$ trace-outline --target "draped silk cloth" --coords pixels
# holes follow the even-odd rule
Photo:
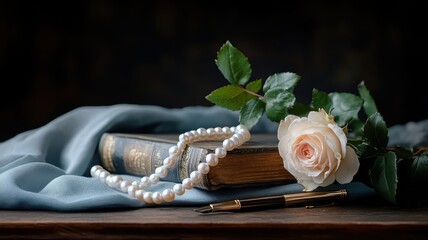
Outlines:
[[[96,209],[152,207],[159,205],[147,204],[130,197],[126,194],[110,188],[96,179],[90,177],[89,172],[92,166],[101,162],[98,153],[98,145],[101,135],[106,132],[153,133],[180,133],[202,127],[206,128],[221,126],[237,126],[239,117],[237,113],[216,106],[212,107],[193,106],[177,109],[169,109],[157,106],[120,104],[109,106],[86,106],[75,109],[55,119],[39,128],[24,132],[0,144],[0,209],[23,209],[69,211],[78,211]],[[302,186],[298,184],[286,184],[277,186],[218,190],[211,192],[195,188],[191,189],[171,203],[163,203],[162,206],[193,206],[238,198],[247,198],[289,193],[302,191]],[[363,200],[374,196],[374,191],[359,182],[343,185],[332,185],[326,189],[346,188],[349,192],[351,200]],[[262,117],[260,122],[252,129],[251,133],[275,133],[278,125]],[[153,191],[171,188],[175,183],[161,182],[150,190]],[[123,176],[131,180],[138,179],[134,176]]]

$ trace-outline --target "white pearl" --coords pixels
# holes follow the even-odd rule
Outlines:
[[[184,142],[187,144],[188,144],[192,143],[194,139],[194,135],[190,132],[187,132],[183,135],[185,135],[189,138],[186,139],[188,140]]]
[[[198,166],[198,171],[202,174],[207,174],[209,172],[210,168],[210,166],[206,163],[200,163]]]
[[[236,129],[236,127],[232,126],[234,127],[230,127],[231,132],[234,133],[235,133]]]
[[[122,181],[123,180],[121,176],[115,175],[111,175],[110,179],[109,177],[108,185],[114,188],[119,188]]]
[[[209,139],[214,139],[216,137],[216,133],[214,129],[212,128],[208,128],[207,130],[207,134]]]
[[[94,173],[94,177],[95,177],[99,178],[101,173],[105,171],[101,168],[97,168],[99,169],[96,169]]]
[[[101,170],[99,174],[99,177],[106,178],[107,178],[107,176],[111,175],[109,172],[103,169],[99,169]]]
[[[233,135],[230,139],[233,143],[233,144],[235,147],[241,145],[241,144],[238,137],[234,136],[237,134]]]
[[[181,154],[180,151],[180,150],[177,146],[174,146],[170,147],[169,151],[169,155],[172,156],[176,156]]]
[[[225,135],[229,135],[233,133],[232,132],[229,127],[223,127],[222,130],[223,131]]]
[[[235,149],[235,146],[233,141],[229,139],[225,139],[223,142],[223,148],[227,151],[229,151],[233,149],[234,147]]]
[[[199,137],[203,139],[206,138],[207,134],[207,130],[204,128],[198,128],[197,131],[197,133],[201,136]]]
[[[149,178],[151,184],[154,185],[158,183],[160,179],[158,175],[154,174],[151,174]]]
[[[186,145],[185,141],[181,141],[177,142],[177,147],[182,151],[186,148],[187,144]]]
[[[185,192],[185,190],[182,184],[175,184],[173,187],[173,192],[177,195],[183,195]]]
[[[171,158],[172,161],[173,159],[174,163],[181,157],[179,156],[169,156],[169,158]]]
[[[251,134],[249,132],[246,132],[242,133],[244,136],[245,141],[249,141],[251,138]]]
[[[99,178],[101,181],[101,182],[106,183],[106,179],[108,175],[109,177],[110,173],[108,172],[103,170],[101,173],[100,171]]]
[[[99,165],[95,165],[91,168],[90,173],[92,177],[95,177],[95,173],[97,169],[98,170],[101,166]]]
[[[135,194],[135,198],[141,201],[144,201],[144,195],[145,191],[140,189],[136,191]]]
[[[140,189],[136,186],[132,185],[128,187],[128,193],[131,197],[135,198],[135,194],[137,190],[138,190]]]
[[[247,127],[245,125],[241,124],[240,124],[235,128],[239,131],[249,131]]]
[[[179,142],[184,142],[184,143],[189,141],[189,136],[183,133],[184,134],[180,134],[179,137]]]
[[[246,141],[244,135],[241,133],[235,133],[234,136],[239,139],[240,144],[242,144]]]
[[[176,162],[176,158],[170,156],[168,157],[163,160],[163,164],[166,168],[170,168],[174,167]]]
[[[227,155],[227,151],[222,147],[217,147],[215,150],[215,155],[219,158],[223,158]]]
[[[192,189],[193,187],[192,182],[190,178],[186,178],[182,181],[182,185],[184,189]]]
[[[153,201],[152,197],[153,193],[151,192],[145,192],[143,196],[144,201],[147,203],[153,203]]]
[[[218,137],[222,137],[222,136],[224,133],[221,127],[217,127],[215,128],[214,129],[214,130],[216,133]]]
[[[162,203],[163,199],[162,195],[160,195],[162,194],[158,192],[154,192],[152,195],[153,202],[157,204],[158,204]]]
[[[131,183],[129,180],[125,180],[121,182],[120,185],[120,189],[122,192],[126,192],[128,191],[128,187],[132,184]]]
[[[166,189],[164,190],[163,190],[162,194],[162,198],[163,198],[165,202],[170,202],[174,200],[175,196],[174,192],[170,189]]]
[[[218,157],[214,154],[213,153],[209,153],[208,155],[207,153],[206,159],[206,163],[210,166],[215,166],[217,165],[219,161]]]
[[[140,181],[140,185],[144,188],[147,188],[151,186],[151,183],[149,177],[145,176],[143,177],[142,177]]]
[[[163,166],[159,166],[161,167],[157,167],[155,170],[155,174],[161,178],[162,178],[166,177],[168,172],[167,173],[167,168]]]
[[[140,187],[140,183],[138,181],[134,181],[130,184],[133,186]]]
[[[194,138],[194,142],[195,141],[199,140],[200,136],[200,135],[197,131],[193,130],[191,130],[190,133],[193,134]]]
[[[198,172],[200,171],[194,171],[190,174],[190,178],[193,186],[194,185],[195,185],[201,181],[202,179],[201,173]]]
[[[111,187],[113,186],[110,186],[110,178],[112,177],[111,173],[110,175],[107,175],[105,179],[107,185]]]
[[[243,131],[238,133],[236,133],[242,135],[245,142],[249,140],[250,140],[251,136],[252,135],[248,132]]]

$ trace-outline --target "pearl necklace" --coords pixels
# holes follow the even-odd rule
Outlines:
[[[140,181],[134,181],[124,180],[121,176],[112,174],[98,165],[93,166],[90,172],[92,177],[98,178],[102,182],[106,184],[111,188],[119,190],[128,194],[132,197],[144,202],[149,203],[161,204],[163,201],[170,202],[174,200],[176,196],[183,195],[185,191],[191,189],[202,180],[202,175],[209,173],[210,169],[218,164],[220,158],[224,158],[228,152],[240,146],[244,143],[249,140],[251,136],[249,130],[243,125],[239,125],[235,127],[201,128],[180,134],[178,143],[169,149],[169,156],[163,160],[163,165],[156,168],[154,173],[149,176],[142,177]],[[166,189],[161,192],[151,192],[147,189],[155,185],[163,178],[167,176],[168,169],[172,168],[180,157],[187,145],[199,141],[221,139],[226,138],[223,142],[221,147],[217,147],[214,152],[206,155],[205,162],[199,163],[197,170],[193,171],[188,178],[183,179],[182,183],[175,184],[172,189]]]

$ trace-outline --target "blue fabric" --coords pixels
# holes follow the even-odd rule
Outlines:
[[[28,209],[70,211],[77,211],[93,209],[151,207],[155,205],[146,204],[108,187],[97,180],[89,176],[89,171],[92,166],[101,162],[97,152],[98,143],[101,136],[104,132],[116,132],[179,133],[202,127],[233,126],[238,124],[238,117],[237,113],[218,107],[208,107],[194,106],[177,109],[168,109],[157,106],[120,104],[111,106],[92,106],[80,107],[61,116],[42,127],[22,133],[0,144],[0,209]],[[301,191],[302,187],[297,183],[277,186],[240,189],[227,189],[210,192],[194,188],[182,196],[178,196],[172,203],[164,203],[163,206],[193,206],[232,199],[264,196],[289,193]],[[350,193],[351,200],[360,200],[374,195],[373,190],[359,183],[353,183],[342,186],[333,184],[330,189],[346,187]],[[252,133],[263,132],[276,132],[278,125],[264,118],[252,129]],[[162,182],[152,190],[172,188],[173,183]],[[138,178],[131,176],[124,176],[132,180]]]

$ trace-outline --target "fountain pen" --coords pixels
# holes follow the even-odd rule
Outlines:
[[[215,203],[199,208],[193,210],[200,213],[224,212],[229,211],[233,212],[248,210],[259,210],[266,209],[287,207],[294,206],[311,206],[330,203],[330,204],[346,200],[347,198],[347,191],[343,189],[335,191],[317,192],[311,192],[295,193],[282,195],[263,197],[228,201],[219,203]]]

